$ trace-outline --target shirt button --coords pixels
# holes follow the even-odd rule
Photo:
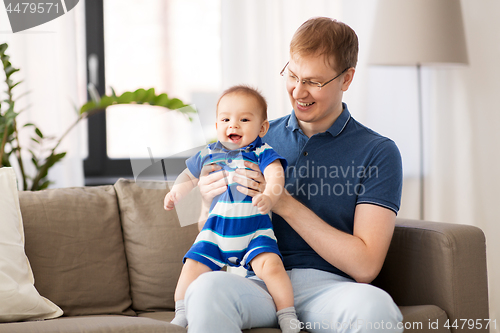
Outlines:
[[[307,156],[308,154],[307,150],[306,152],[305,150],[303,153],[304,156]]]

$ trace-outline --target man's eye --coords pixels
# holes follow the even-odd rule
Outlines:
[[[320,83],[308,80],[306,81],[307,85],[309,85],[311,87],[315,87],[320,86]]]

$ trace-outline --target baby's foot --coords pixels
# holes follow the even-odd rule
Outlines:
[[[277,311],[278,321],[281,329],[283,333],[299,333],[300,331],[300,322],[297,317],[294,306]]]

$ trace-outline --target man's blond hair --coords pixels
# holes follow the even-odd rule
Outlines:
[[[356,33],[346,24],[330,18],[324,17],[316,17],[308,20],[299,27],[293,36],[290,45],[290,56],[299,56],[324,55],[326,63],[333,69],[340,72],[347,68],[356,67],[358,54],[358,39]]]

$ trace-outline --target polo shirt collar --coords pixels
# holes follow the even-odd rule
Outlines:
[[[332,125],[326,132],[328,132],[335,137],[342,133],[347,124],[351,117],[350,113],[346,104],[342,102],[343,110],[341,114]],[[297,130],[301,131],[298,121],[295,115],[295,111],[293,109],[290,117],[286,126],[287,129],[293,132],[293,131]]]
[[[245,147],[241,148],[238,149],[240,150],[252,150],[261,146],[262,144],[262,140],[260,136],[258,136],[254,141]],[[228,151],[230,150],[223,146],[223,144],[219,141],[217,141],[215,144],[213,149],[218,149],[226,151]]]

